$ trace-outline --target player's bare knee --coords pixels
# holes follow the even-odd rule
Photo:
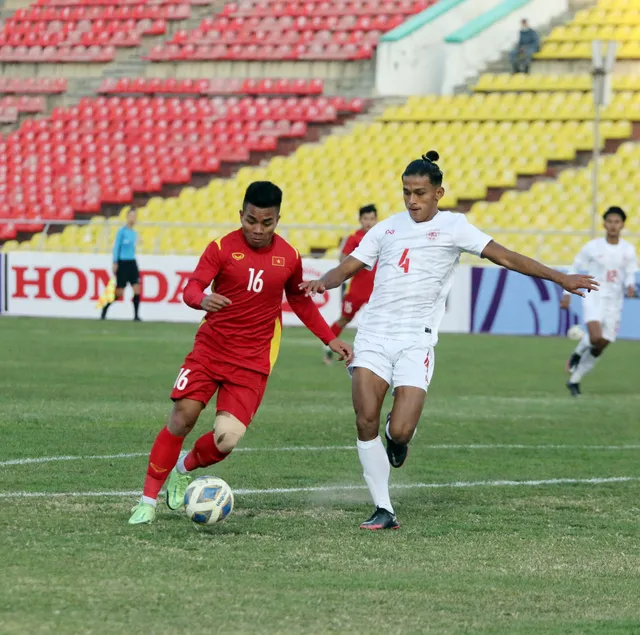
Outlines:
[[[216,445],[221,452],[228,453],[234,449],[243,437],[246,431],[246,426],[231,414],[224,412],[217,413],[214,431],[214,437]]]
[[[394,420],[392,416],[389,427],[390,436],[396,443],[403,444],[408,444],[411,440],[414,434],[416,426],[412,422]]]
[[[171,433],[177,436],[187,436],[192,430],[196,423],[203,406],[200,402],[186,399],[182,399],[175,402],[169,420],[167,427]]]
[[[369,441],[375,439],[379,432],[379,413],[376,417],[373,413],[360,413],[356,412],[356,423],[358,438],[362,441]]]

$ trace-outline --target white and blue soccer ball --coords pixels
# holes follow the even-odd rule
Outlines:
[[[188,517],[195,523],[199,525],[212,525],[225,519],[233,511],[234,501],[234,495],[229,485],[221,478],[210,476],[203,476],[194,480],[187,488],[184,499],[185,511]]]

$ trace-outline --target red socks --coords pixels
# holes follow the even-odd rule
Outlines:
[[[152,499],[157,499],[159,492],[170,473],[177,463],[184,440],[184,437],[180,437],[172,434],[165,426],[157,436],[152,447],[150,455],[147,473],[144,484],[143,493],[144,496]]]
[[[342,331],[343,330],[341,326],[339,326],[338,322],[335,322],[330,328],[336,338],[339,337]]]
[[[197,439],[193,448],[184,458],[184,466],[189,472],[195,469],[206,467],[224,460],[229,454],[220,451],[215,442],[213,430]]]

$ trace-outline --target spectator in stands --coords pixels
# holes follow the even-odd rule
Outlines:
[[[530,27],[527,20],[523,19],[521,23],[521,28],[519,34],[519,38],[517,46],[510,52],[510,59],[514,73],[528,73],[530,68],[531,61],[534,54],[539,51],[540,47],[539,37],[536,31]]]

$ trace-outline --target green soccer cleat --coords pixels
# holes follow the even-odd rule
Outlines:
[[[149,524],[155,521],[156,509],[152,504],[140,502],[132,508],[132,514],[128,522],[130,525]]]
[[[175,467],[171,472],[167,481],[166,490],[166,502],[168,507],[173,510],[178,510],[184,506],[184,497],[187,489],[193,478],[190,474],[180,474]]]

